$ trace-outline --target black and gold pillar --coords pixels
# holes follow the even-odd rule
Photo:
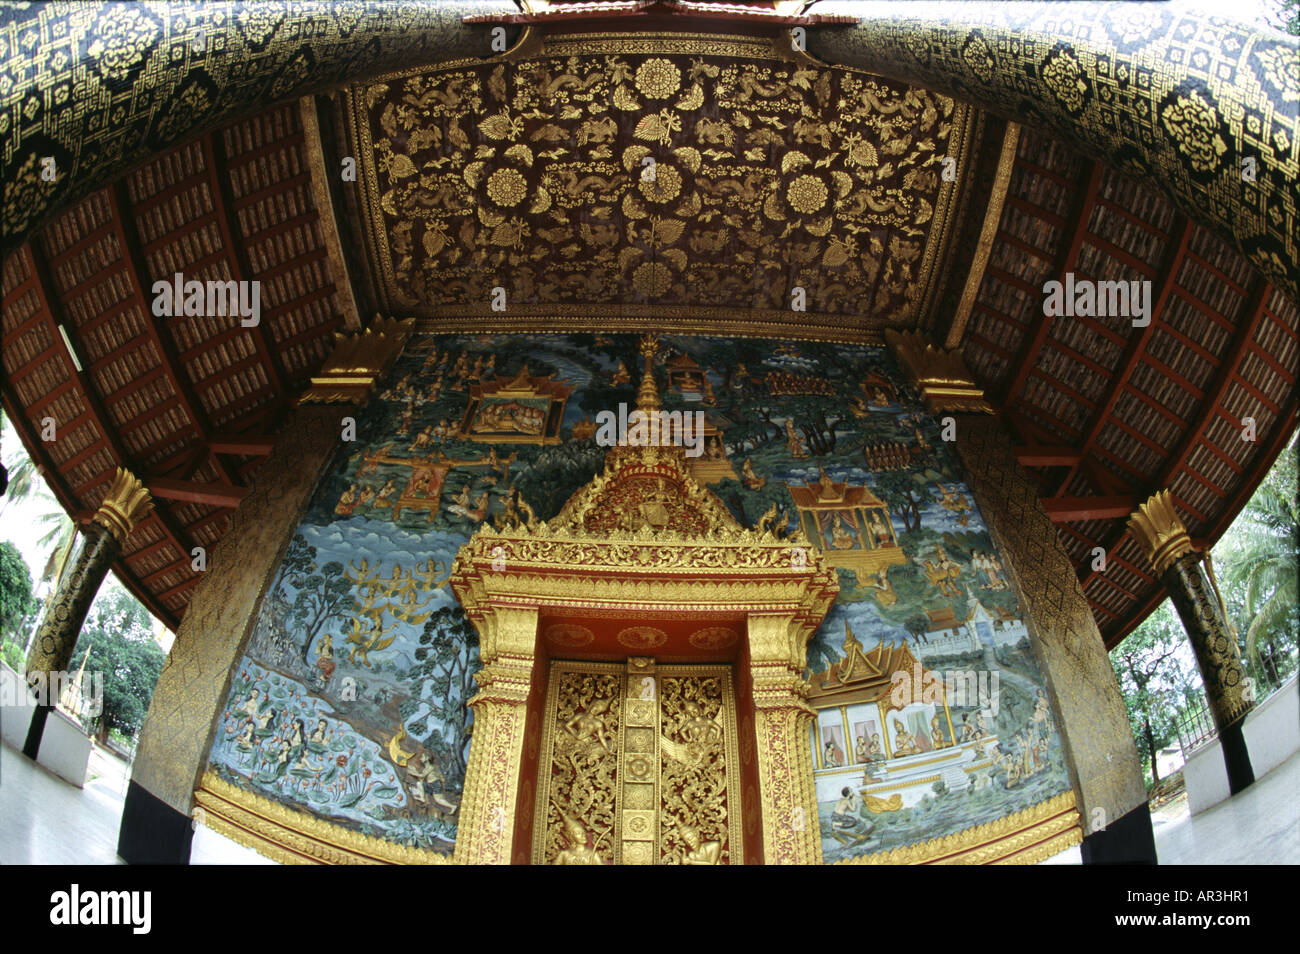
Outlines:
[[[1185,528],[1177,514],[1170,493],[1164,489],[1148,499],[1129,517],[1129,529],[1151,560],[1160,581],[1166,589],[1184,625],[1198,661],[1209,706],[1220,739],[1231,793],[1236,794],[1255,781],[1241,722],[1253,706],[1245,690],[1245,670],[1219,598],[1213,590]]]
[[[273,450],[253,475],[251,487],[232,516],[231,525],[209,556],[208,569],[196,587],[155,689],[140,737],[119,831],[118,854],[129,863],[188,863],[195,825],[195,792],[204,771],[215,724],[263,601],[320,479],[352,430],[361,427],[361,410],[406,343],[414,322],[376,319],[362,333],[336,335],[335,347],[276,440]]]
[[[124,542],[138,520],[152,509],[151,497],[138,478],[120,467],[103,502],[90,523],[83,528],[74,552],[70,556],[71,566],[48,604],[27,661],[26,675],[29,685],[45,684],[34,712],[23,751],[29,758],[36,759],[49,713],[57,702],[51,676],[66,670],[70,662],[87,613],[110,566],[120,553]]]

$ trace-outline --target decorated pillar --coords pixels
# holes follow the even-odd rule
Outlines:
[[[336,336],[335,349],[315,376],[289,423],[278,434],[271,453],[253,475],[252,486],[231,517],[231,525],[209,556],[207,569],[194,591],[153,695],[140,738],[124,808],[117,853],[130,863],[187,863],[195,823],[209,812],[190,818],[216,721],[260,607],[323,471],[357,426],[359,408],[400,353],[414,323],[377,319],[362,333]]]
[[[139,479],[126,470],[119,468],[105,498],[89,524],[82,529],[77,547],[71,557],[71,568],[63,577],[58,590],[50,600],[27,660],[26,675],[29,685],[43,684],[44,688],[34,712],[23,751],[31,759],[37,759],[47,717],[57,701],[57,691],[52,687],[51,676],[66,670],[70,662],[87,613],[109,568],[121,553],[123,543],[138,521],[152,510],[151,496]]]
[[[1181,618],[1198,661],[1208,702],[1220,739],[1231,791],[1234,795],[1254,782],[1253,769],[1242,731],[1242,719],[1254,706],[1246,690],[1245,673],[1234,637],[1230,631],[1222,603],[1201,565],[1201,558],[1177,514],[1169,490],[1162,490],[1150,497],[1129,519],[1128,528],[1147,554]]]
[[[1068,553],[1061,546],[1055,526],[1041,504],[1038,487],[1018,463],[1011,438],[1002,427],[957,350],[936,349],[920,334],[887,333],[886,337],[891,350],[910,377],[930,414],[955,419],[955,447],[969,486],[996,547],[1008,567],[1015,595],[1024,609],[1031,645],[1046,678],[1049,700],[1060,723],[1062,741],[1075,789],[1075,799],[1085,830],[1082,852],[1085,863],[1156,863],[1155,847],[1143,776],[1124,701],[1099,630]]]
[[[507,864],[511,862],[516,810],[532,810],[530,805],[517,805],[530,692],[533,682],[538,622],[538,608],[488,607],[479,615],[472,617],[480,636],[480,656],[483,666],[474,677],[481,689],[468,703],[474,713],[473,734],[464,786],[455,852],[456,862],[475,864]]]
[[[751,614],[747,617],[749,674],[752,685],[764,859],[766,864],[822,864],[820,832],[809,733],[816,714],[806,701],[808,685],[802,674],[806,666],[806,645],[813,628],[792,614]]]

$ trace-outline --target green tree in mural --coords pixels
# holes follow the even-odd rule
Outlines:
[[[472,675],[477,666],[478,635],[459,605],[440,607],[426,622],[414,653],[417,663],[410,671],[411,677],[429,685],[429,693],[425,700],[430,706],[429,716],[447,730],[445,734],[436,726],[430,730],[427,724],[413,724],[408,729],[428,748],[453,765],[457,778],[463,778],[467,765],[467,751],[471,729],[467,704],[473,684]]]
[[[301,649],[302,662],[306,664],[315,639],[329,619],[345,617],[356,610],[352,589],[352,582],[346,575],[341,561],[331,561],[318,567],[316,561],[316,549],[308,544],[300,535],[296,535],[287,553],[281,579],[288,582],[296,591],[291,606],[290,617],[297,631],[306,634]]]
[[[923,613],[915,613],[910,615],[905,619],[903,624],[904,628],[915,641],[927,633],[929,625],[929,618]]]
[[[1170,602],[1166,601],[1117,647],[1111,651],[1111,662],[1122,689],[1131,728],[1143,761],[1147,763],[1154,783],[1160,781],[1157,760],[1158,751],[1177,736],[1177,714],[1201,685],[1194,663],[1189,665],[1190,650],[1183,627]]]
[[[843,399],[837,397],[815,396],[802,396],[786,400],[784,408],[793,419],[805,439],[808,451],[813,455],[822,456],[832,453],[836,449],[837,439],[836,429],[845,418]]]
[[[933,501],[933,497],[923,478],[905,471],[892,471],[878,474],[875,491],[886,503],[903,524],[905,530],[910,532],[919,529],[921,525],[920,509],[922,505]]]

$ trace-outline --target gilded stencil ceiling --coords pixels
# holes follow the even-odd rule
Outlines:
[[[355,154],[359,157],[370,261],[382,309],[405,315],[493,314],[493,288],[505,289],[504,311],[621,305],[791,313],[796,285],[805,289],[807,311],[876,325],[913,323],[928,295],[954,203],[955,173],[967,148],[967,109],[947,98],[859,73],[774,58],[771,44],[723,38],[660,42],[654,54],[637,53],[635,38],[551,40],[536,58],[407,74],[351,90],[348,104]]]

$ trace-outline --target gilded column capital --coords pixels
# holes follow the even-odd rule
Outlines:
[[[1150,559],[1158,576],[1162,576],[1169,567],[1180,557],[1194,550],[1188,532],[1179,518],[1169,490],[1162,490],[1153,495],[1132,514],[1128,521],[1128,528]]]
[[[140,480],[125,468],[118,468],[108,492],[93,518],[93,522],[106,528],[118,543],[123,543],[138,521],[147,515],[153,508],[151,495]]]
[[[376,384],[400,354],[414,327],[414,319],[386,319],[376,316],[369,326],[359,332],[351,334],[336,333],[334,348],[318,373],[311,378],[311,387],[300,400],[301,404],[363,403],[368,399]]]
[[[935,414],[947,411],[970,413],[993,413],[993,409],[967,367],[960,347],[948,349],[936,348],[921,331],[901,332],[887,330],[885,334],[886,343],[920,395],[928,411]]]

